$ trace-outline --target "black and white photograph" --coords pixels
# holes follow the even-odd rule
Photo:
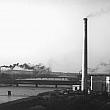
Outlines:
[[[0,0],[0,110],[110,110],[110,0]]]

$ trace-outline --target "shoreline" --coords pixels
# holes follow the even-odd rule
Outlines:
[[[92,95],[76,94],[61,94],[58,92],[53,91],[49,92],[46,92],[40,93],[36,96],[30,96],[30,97],[17,100],[1,104],[0,105],[0,110],[109,110],[110,108],[110,96],[104,95],[106,94],[98,95],[94,95],[90,94]]]

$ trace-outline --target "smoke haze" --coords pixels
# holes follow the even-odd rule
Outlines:
[[[102,16],[100,15],[108,13],[110,12],[110,7],[109,7],[105,9],[102,8],[98,11],[91,13],[88,15],[87,14],[87,18],[98,16]]]
[[[97,68],[91,69],[90,70],[91,72],[98,73],[110,73],[110,62],[101,62],[100,64],[95,67]]]

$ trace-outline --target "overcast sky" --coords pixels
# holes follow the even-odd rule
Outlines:
[[[88,39],[89,53],[88,51],[89,57],[89,67],[94,67],[102,62],[106,62],[110,61],[110,11],[109,13],[110,7],[110,0],[0,0],[0,65],[9,65],[15,63],[30,63],[35,64],[42,63],[51,67],[53,71],[73,72],[77,72],[81,70],[82,54],[83,32],[83,17],[90,15],[88,18]]]

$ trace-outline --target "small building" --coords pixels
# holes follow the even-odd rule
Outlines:
[[[80,85],[72,85],[72,90],[75,91],[80,90],[81,86],[80,88]]]
[[[97,91],[102,92],[110,92],[110,75],[108,74],[98,74],[100,75],[96,74],[98,75],[91,75],[91,77],[90,86],[92,91],[96,91],[99,92]]]

